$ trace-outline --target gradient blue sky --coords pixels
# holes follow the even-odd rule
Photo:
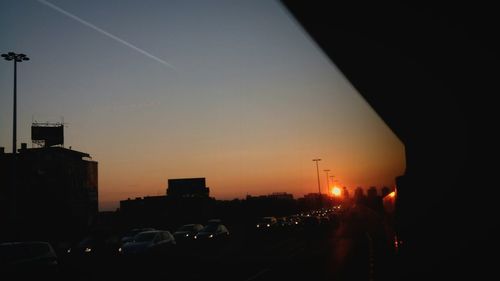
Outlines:
[[[322,158],[319,169],[331,169],[343,186],[393,185],[395,176],[402,174],[405,167],[404,146],[283,7],[276,1],[117,1],[52,0],[48,2],[123,40],[126,44],[96,30],[36,0],[3,0],[0,12],[0,52],[25,52],[32,60],[19,65],[18,106],[18,142],[30,142],[30,124],[33,118],[39,121],[60,121],[62,116],[67,124],[65,145],[90,154],[99,164],[100,209],[107,210],[116,208],[120,199],[139,196],[164,194],[167,178],[206,177],[213,196],[222,199],[284,191],[300,196],[310,192],[317,192],[316,171],[312,158]],[[12,64],[3,61],[0,68],[0,145],[11,151],[12,109]],[[322,186],[326,189],[326,175],[321,171]]]

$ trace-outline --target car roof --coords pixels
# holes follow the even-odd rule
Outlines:
[[[147,231],[144,231],[137,234],[137,235],[147,233],[156,233],[165,232],[162,230],[151,230]]]
[[[10,242],[6,242],[0,243],[0,246],[9,246],[26,245],[37,245],[42,244],[46,245],[51,246],[49,242],[39,241],[14,241]]]
[[[142,230],[147,231],[152,230],[156,230],[155,228],[147,227],[144,227],[140,228],[134,228],[129,231],[140,231]]]

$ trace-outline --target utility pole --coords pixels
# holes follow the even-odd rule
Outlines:
[[[314,159],[311,161],[315,161],[316,163],[317,173],[318,189],[319,194],[321,195],[320,181],[319,176],[319,169],[318,162],[322,160],[320,159]]]
[[[327,188],[326,186],[327,190],[326,194],[328,195],[330,191],[329,188],[329,174],[330,170],[328,169],[323,170],[326,172],[326,176],[327,182],[326,181]]]

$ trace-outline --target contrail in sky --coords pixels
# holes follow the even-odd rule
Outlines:
[[[45,0],[37,0],[38,2],[47,6],[77,21],[86,26],[91,28],[100,33],[123,44],[132,49],[148,57],[169,67],[175,70],[174,66],[167,62],[132,44],[106,31],[98,27],[63,9]]]

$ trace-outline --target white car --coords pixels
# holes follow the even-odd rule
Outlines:
[[[153,231],[148,231],[142,232],[138,234],[134,237],[133,241],[125,243],[119,250],[120,254],[126,255],[149,254],[166,252],[170,248],[176,244],[175,238],[173,236],[169,231],[155,230]]]

